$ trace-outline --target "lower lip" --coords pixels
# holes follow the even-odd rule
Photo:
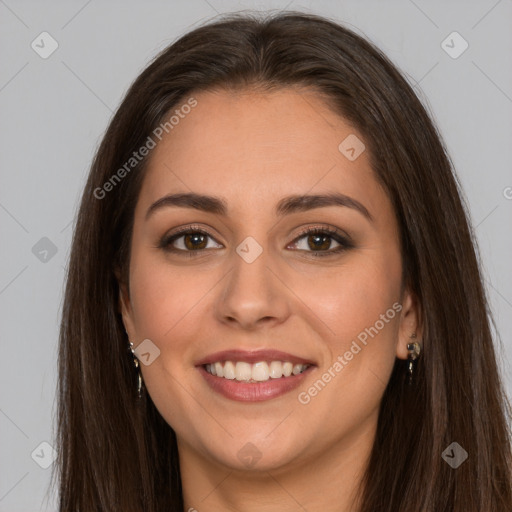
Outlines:
[[[241,381],[231,380],[221,377],[214,376],[206,371],[203,366],[199,366],[198,369],[210,387],[215,391],[227,398],[233,400],[247,402],[253,402],[269,400],[275,398],[293,390],[299,386],[314,366],[309,367],[301,373],[297,375],[275,379],[270,378],[268,381],[252,383]]]

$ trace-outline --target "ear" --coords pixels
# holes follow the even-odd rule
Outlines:
[[[415,294],[406,288],[403,294],[398,337],[396,349],[397,358],[406,360],[408,357],[407,344],[417,341],[421,342],[423,332],[420,305],[419,301]],[[412,334],[416,334],[416,340],[411,339]]]
[[[127,284],[123,282],[120,275],[116,272],[116,275],[119,286],[119,312],[121,313],[124,326],[130,341],[134,341],[136,338],[136,334],[134,318],[130,297],[129,288]]]

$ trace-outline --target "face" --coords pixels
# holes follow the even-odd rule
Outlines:
[[[124,324],[135,347],[145,340],[146,363],[140,366],[146,387],[157,409],[176,432],[181,453],[217,467],[275,469],[306,463],[331,450],[345,451],[355,444],[371,440],[376,424],[379,404],[396,358],[407,358],[406,345],[417,324],[414,298],[400,286],[402,266],[397,223],[390,201],[372,171],[362,135],[331,110],[312,91],[285,89],[273,93],[209,91],[193,95],[198,104],[172,128],[152,152],[135,211],[128,290],[122,286],[121,302]]]

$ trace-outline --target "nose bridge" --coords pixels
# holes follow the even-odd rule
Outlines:
[[[233,267],[232,278],[235,282],[234,284],[242,289],[239,291],[252,291],[254,295],[269,294],[268,271],[271,256],[267,246],[259,243],[252,237],[248,237],[238,245],[232,259],[233,261]]]
[[[218,320],[236,322],[247,328],[254,327],[262,320],[268,320],[282,321],[288,313],[287,299],[282,285],[270,269],[272,256],[265,243],[259,243],[254,237],[246,237],[236,248],[232,255],[232,267],[226,278],[223,291],[217,308]]]

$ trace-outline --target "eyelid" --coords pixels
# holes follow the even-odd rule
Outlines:
[[[212,237],[213,239],[213,235],[200,226],[195,224],[190,224],[192,225],[188,225],[177,228],[171,232],[168,236],[170,237],[185,233],[194,232],[200,232],[207,235]]]
[[[293,241],[305,235],[313,233],[317,231],[319,232],[323,232],[343,238],[347,242],[353,243],[352,238],[346,231],[327,224],[319,225],[310,225],[300,231]]]

